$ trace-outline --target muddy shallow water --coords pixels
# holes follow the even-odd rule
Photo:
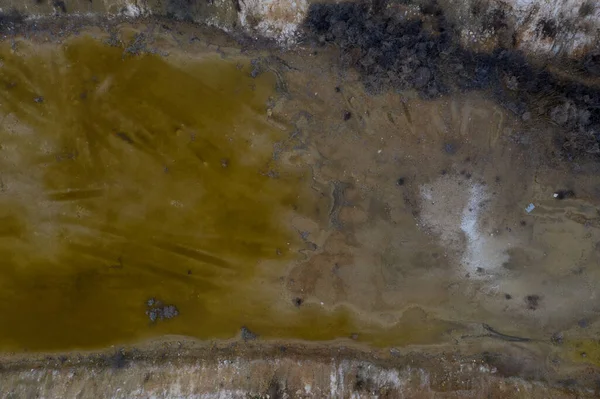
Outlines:
[[[525,353],[535,353],[540,368],[559,373],[581,364],[594,372],[600,358],[597,289],[600,234],[598,162],[586,157],[569,162],[556,156],[558,127],[541,118],[523,120],[485,91],[453,92],[426,100],[415,91],[365,91],[364,78],[354,70],[339,66],[336,48],[243,51],[183,26],[179,33],[149,24],[119,26],[118,38],[93,29],[61,41],[19,38],[0,45],[0,253],[0,349],[7,351],[67,351],[127,344],[171,334],[206,340],[214,339],[335,341],[370,348],[425,348],[429,345],[482,351],[499,343],[518,344]]]

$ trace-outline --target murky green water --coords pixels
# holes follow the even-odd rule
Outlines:
[[[298,245],[297,237],[283,224],[304,191],[303,173],[280,173],[278,180],[268,176],[279,172],[272,162],[272,145],[282,134],[267,122],[267,99],[274,94],[274,76],[267,74],[251,79],[249,59],[225,60],[212,56],[177,67],[154,55],[129,56],[120,48],[109,47],[90,40],[73,40],[59,49],[21,49],[15,53],[6,44],[2,46],[0,75],[2,123],[0,161],[2,172],[0,252],[3,262],[0,272],[0,347],[42,349],[97,345],[166,333],[180,333],[204,338],[235,335],[243,320],[253,318],[261,296],[257,291],[256,298],[239,296],[238,288],[254,278],[259,260],[290,259],[290,249]],[[147,300],[152,297],[177,307],[181,316],[152,326],[145,312]]]

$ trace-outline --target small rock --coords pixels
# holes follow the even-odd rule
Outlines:
[[[258,337],[258,335],[247,328],[248,327],[242,326],[241,329],[241,336],[244,341],[256,340]]]
[[[399,186],[403,186],[405,183],[405,179],[403,178],[399,178],[396,183]]]
[[[303,304],[304,300],[302,298],[298,297],[297,297],[293,299],[293,302],[296,307],[300,307]]]
[[[402,352],[399,349],[395,348],[391,348],[389,351],[391,356],[396,357],[401,356]]]
[[[346,110],[346,111],[343,112],[343,119],[344,121],[348,121],[352,116],[351,112]]]
[[[44,97],[42,96],[37,96],[39,97],[35,97],[34,100],[37,103],[43,103],[44,101]]]
[[[457,151],[456,147],[454,144],[450,143],[446,143],[444,146],[444,150],[447,154],[452,155],[456,153]]]
[[[589,325],[587,320],[586,319],[582,319],[578,321],[578,323],[579,327],[583,328],[587,328],[588,326]]]

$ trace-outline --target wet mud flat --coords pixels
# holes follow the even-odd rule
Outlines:
[[[593,86],[559,78],[508,53],[472,54],[459,48],[439,29],[444,23],[434,11],[433,27],[366,5],[344,4],[336,6],[317,5],[308,13],[306,42],[287,52],[245,41],[240,43],[214,31],[170,20],[38,22],[44,28],[18,33],[0,44],[2,201],[0,348],[7,352],[68,351],[38,364],[34,354],[4,356],[5,375],[20,379],[17,369],[66,370],[74,360],[107,373],[136,368],[135,348],[94,355],[72,351],[126,345],[169,334],[204,340],[227,340],[242,353],[220,352],[225,360],[249,358],[255,344],[265,359],[284,359],[287,340],[326,341],[314,354],[345,346],[362,348],[355,357],[381,351],[389,357],[411,351],[438,359],[440,351],[477,361],[502,376],[541,382],[567,395],[593,395],[597,389],[599,355],[597,290],[599,177],[595,152],[599,94]],[[231,397],[269,393],[271,377],[265,376]],[[353,386],[367,397],[386,383],[366,380]],[[148,362],[175,355],[176,346],[148,352]]]

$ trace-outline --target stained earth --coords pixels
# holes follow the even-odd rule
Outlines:
[[[598,366],[600,359],[597,284],[600,279],[599,162],[588,157],[569,162],[556,158],[558,127],[546,119],[516,116],[485,89],[424,97],[414,90],[370,92],[357,71],[339,66],[335,48],[276,53],[258,49],[245,51],[181,32],[187,43],[180,46],[168,30],[148,32],[128,25],[115,37],[92,30],[58,41],[20,38],[0,44],[0,348],[4,351],[71,351],[129,344],[171,335],[203,340],[326,341],[375,348],[421,348],[429,344],[482,349],[501,343],[517,343],[556,370]]]

